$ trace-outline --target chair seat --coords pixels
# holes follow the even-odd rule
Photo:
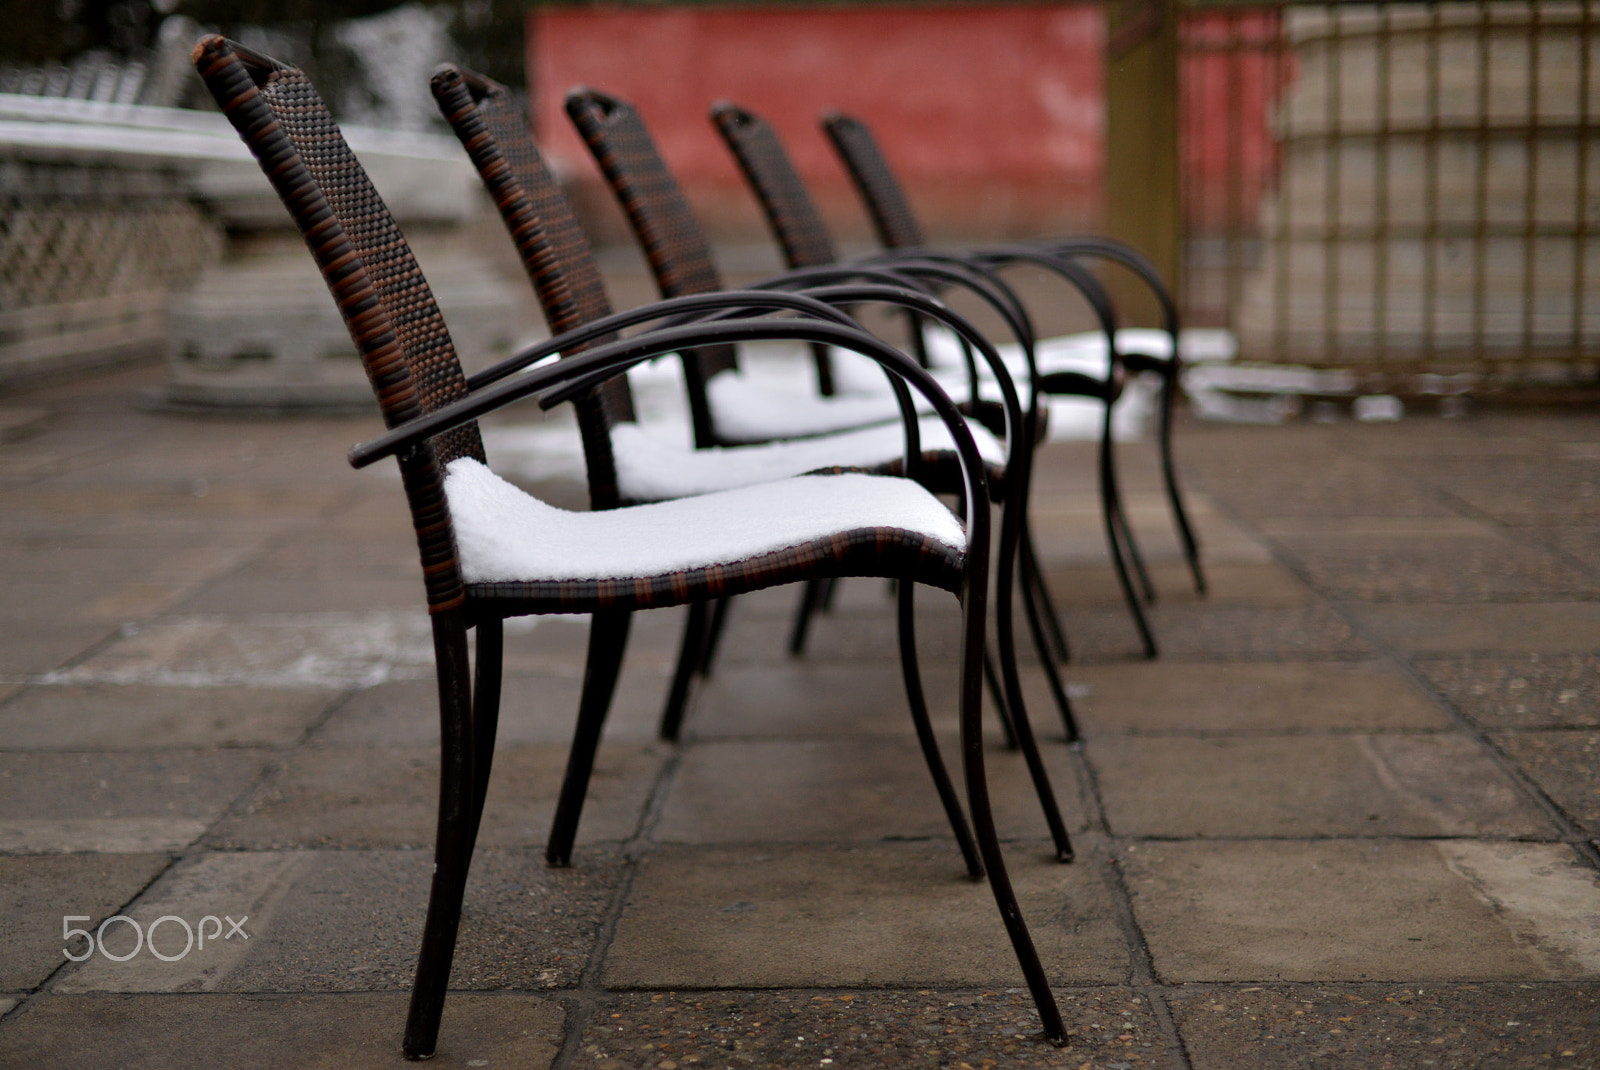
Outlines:
[[[849,397],[826,397],[770,388],[758,379],[729,370],[710,377],[706,390],[716,433],[723,441],[737,443],[766,442],[778,439],[822,435],[900,420],[900,412],[881,369],[876,371],[878,390],[869,395]],[[928,402],[914,402],[918,411],[928,412]]]
[[[444,480],[464,576],[472,597],[526,600],[549,611],[617,606],[647,607],[676,604],[788,582],[795,575],[815,575],[818,561],[836,560],[839,575],[851,574],[886,559],[905,559],[907,548],[918,552],[906,578],[954,590],[959,586],[966,541],[961,523],[941,501],[908,479],[857,474],[806,476],[676,500],[595,512],[564,511],[534,498],[468,457],[451,461]]]
[[[904,427],[899,421],[837,434],[770,443],[694,450],[667,441],[640,424],[624,423],[614,427],[611,434],[620,491],[626,500],[645,502],[702,494],[832,469],[861,469],[882,472],[898,472],[905,458]],[[953,452],[954,448],[947,426],[935,416],[918,421],[922,454]],[[985,428],[972,424],[970,430],[986,465],[1002,471],[1006,460],[1004,445]]]

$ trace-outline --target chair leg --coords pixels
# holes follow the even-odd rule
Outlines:
[[[831,593],[830,581],[823,579],[812,579],[804,585],[802,599],[792,626],[788,647],[789,655],[797,657],[803,654],[812,617],[824,608],[826,602]]]
[[[503,619],[497,617],[479,622],[476,628],[476,657],[473,692],[474,782],[473,812],[469,848],[476,843],[492,769],[501,696],[503,649]]]
[[[697,672],[702,677],[710,677],[713,668],[715,656],[719,647],[732,601],[732,596],[718,599],[712,611],[711,618],[707,626],[707,634]]]
[[[921,683],[915,643],[914,610],[914,583],[904,582],[899,585],[897,604],[901,662],[908,703],[918,739],[940,800],[945,810],[970,876],[975,878],[983,876],[984,870],[968,823],[934,737]]]
[[[962,672],[959,697],[963,766],[969,805],[975,834],[992,893],[1048,1039],[1059,1047],[1069,1043],[1065,1027],[1009,878],[999,843],[987,789],[981,721],[982,691],[983,593],[969,589],[963,603]]]
[[[1142,641],[1145,658],[1156,658],[1158,649],[1138,594],[1134,589],[1122,542],[1127,529],[1118,525],[1121,514],[1112,446],[1111,427],[1111,408],[1107,406],[1099,454],[1099,479],[1102,498],[1102,512],[1114,565],[1124,597]],[[1136,553],[1130,538],[1128,545],[1130,552]]]
[[[1033,733],[1022,692],[1015,645],[1012,598],[1021,522],[1019,515],[1025,504],[1016,493],[1006,501],[1002,514],[1000,545],[995,580],[995,627],[1000,666],[1006,694],[1006,706],[1017,745],[1024,757],[1056,849],[1058,862],[1070,862],[1075,854]],[[1076,728],[1063,690],[1057,698],[1070,729]],[[1041,659],[1048,675],[1055,667],[1041,647]]]
[[[991,651],[986,648],[983,665],[984,679],[989,695],[994,702],[1005,745],[1008,750],[1015,750],[1018,746],[1015,732],[1010,719],[1010,713],[1006,705],[1004,687],[1000,674]]]
[[[658,735],[663,740],[676,741],[679,736],[692,679],[705,659],[704,653],[711,616],[707,604],[703,602],[690,603],[674,674],[658,725]]]
[[[1031,532],[1031,523],[1025,515],[1021,518],[1022,528],[1019,546],[1019,573],[1025,588],[1031,585],[1045,627],[1047,637],[1056,660],[1064,664],[1071,660],[1070,646],[1047,582]]]
[[[562,866],[568,865],[596,753],[619,673],[631,619],[631,610],[601,610],[593,613],[584,682],[571,750],[546,851],[546,859],[551,865]]]
[[[1033,642],[1040,659],[1040,666],[1062,722],[1067,741],[1074,744],[1082,738],[1069,697],[1057,666],[1051,657],[1045,628],[1040,619],[1044,611],[1034,602],[1038,591],[1024,580],[1018,584],[1022,591],[1025,615]]]
[[[1172,449],[1172,422],[1176,391],[1179,387],[1180,361],[1175,357],[1162,372],[1162,412],[1158,435],[1165,489],[1173,517],[1198,596],[1204,597],[1208,591],[1206,578],[1201,565],[1198,540],[1194,534],[1177,480]]]
[[[434,869],[420,952],[411,997],[402,1050],[405,1057],[416,1061],[434,1055],[455,947],[472,848],[476,785],[472,720],[472,700],[465,617],[460,608],[435,614],[431,617],[440,709],[441,761]]]

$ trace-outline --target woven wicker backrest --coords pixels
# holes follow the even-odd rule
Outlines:
[[[461,141],[491,195],[514,242],[552,332],[559,333],[575,329],[613,313],[595,257],[562,190],[538,151],[522,108],[507,88],[481,75],[445,63],[434,74],[430,84],[440,110]],[[584,448],[591,500],[593,508],[611,508],[620,502],[610,432],[617,423],[635,420],[635,411],[626,376],[617,376],[574,402]]]
[[[769,225],[790,267],[799,268],[833,264],[838,258],[826,226],[800,176],[773,128],[765,120],[734,104],[720,101],[711,108],[712,120],[734,156],[759,201]]]
[[[402,424],[467,393],[465,381],[441,316],[405,240],[307,78],[298,70],[252,52],[216,35],[198,41],[192,57],[204,82],[258,161],[305,239],[355,342],[388,427]],[[464,597],[448,509],[443,494],[441,466],[458,457],[484,458],[474,423],[433,438],[401,459],[401,470],[416,529],[430,608],[436,612],[458,606]]]
[[[593,89],[579,88],[568,93],[564,106],[625,213],[644,251],[663,298],[713,292],[724,288],[708,240],[650,136],[638,111],[626,102]],[[732,346],[704,347],[685,359],[686,379],[697,443],[711,445],[709,406],[705,399],[705,381],[717,372],[738,367],[736,353]]]
[[[926,244],[924,235],[897,179],[867,125],[856,118],[840,113],[829,113],[822,118],[822,127],[843,162],[871,218],[880,243],[888,248],[918,247]]]

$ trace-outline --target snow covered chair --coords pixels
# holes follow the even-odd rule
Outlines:
[[[1050,238],[974,251],[980,256],[1001,261],[1030,246],[1060,256],[1101,260],[1120,264],[1147,285],[1161,308],[1163,322],[1160,332],[1124,329],[1117,332],[1112,347],[1099,345],[1091,355],[1104,362],[1111,347],[1130,373],[1155,372],[1162,379],[1161,408],[1158,437],[1165,488],[1173,519],[1197,592],[1204,594],[1207,588],[1198,546],[1177,480],[1172,444],[1172,417],[1184,359],[1195,345],[1203,347],[1211,341],[1180,330],[1176,303],[1154,266],[1139,251],[1111,239],[1093,235]],[[823,115],[821,126],[844,165],[871,218],[879,241],[887,249],[924,250],[927,244],[924,234],[895,174],[866,123],[843,113],[834,112]],[[1062,347],[1065,367],[1082,367],[1083,346],[1069,344]],[[1051,341],[1040,341],[1037,357],[1043,374],[1051,373]]]
[[[663,296],[714,291],[722,285],[707,240],[636,109],[626,101],[589,87],[569,91],[565,106],[633,228]],[[797,396],[791,393],[778,398],[759,398],[738,373],[737,356],[730,350],[700,352],[698,366],[685,368],[691,408],[703,413],[710,441],[722,441],[732,414],[750,411],[762,413],[762,422],[737,431],[744,441],[754,434],[778,438],[799,423],[849,425],[865,405],[882,404],[885,398]],[[1020,743],[1030,734],[1015,658],[1011,616],[1012,579],[1026,514],[1025,504],[1031,451],[1014,449],[1009,469],[991,471],[991,482],[1008,505],[1004,512],[997,584],[996,630],[1001,684],[997,698]],[[1024,315],[968,274],[930,264],[917,267],[968,286],[991,303],[1019,338],[1032,339]],[[1070,739],[1078,735],[1069,700],[1050,659],[1046,659],[1048,680]],[[785,277],[819,280],[887,269],[849,265],[803,268]],[[790,644],[792,652],[800,650],[811,611],[820,603],[821,585],[812,585],[804,602]],[[1006,370],[996,367],[994,377],[1007,380],[1003,390],[1015,393]],[[1045,776],[1041,766],[1033,773],[1043,801]],[[1032,426],[1024,422],[1024,441],[1031,441]],[[910,261],[893,265],[904,270]]]
[[[590,658],[573,750],[593,756],[616,670],[603,662],[620,650],[632,611],[718,597],[821,575],[878,575],[955,592],[962,607],[959,701],[967,794],[980,859],[1049,1037],[1064,1043],[1064,1027],[1006,875],[985,787],[980,724],[989,516],[981,459],[957,409],[917,365],[816,305],[817,319],[743,320],[663,328],[534,368],[527,353],[507,373],[476,389],[466,381],[438,307],[401,233],[304,73],[215,35],[197,42],[193,58],[202,79],[257,160],[300,230],[344,319],[370,380],[389,433],[350,452],[357,467],[394,455],[411,512],[433,631],[441,726],[440,800],[433,882],[403,1048],[407,1058],[428,1058],[435,1050],[468,871],[488,783],[497,719],[504,618],[526,614],[585,612],[592,614]],[[721,345],[774,337],[844,346],[879,360],[927,398],[948,429],[963,468],[964,523],[913,480],[855,474],[811,476],[651,505],[578,513],[557,510],[504,481],[487,468],[475,418],[517,399],[536,395],[549,406],[641,361],[696,344]],[[559,806],[581,802],[583,787],[568,779]],[[476,631],[476,666],[470,665],[468,631]]]
[[[824,221],[775,130],[762,117],[726,100],[712,106],[711,118],[760,204],[769,226],[791,267],[813,266],[838,260]],[[1120,398],[1123,380],[1119,361],[1105,361],[1099,374],[1038,375],[1032,344],[1018,344],[1022,359],[1013,363],[1018,385],[1028,391],[1030,425],[1042,423],[1042,405],[1052,393],[1092,399],[1100,403],[1099,486],[1109,549],[1132,617],[1148,655],[1155,654],[1155,642],[1130,575],[1130,565],[1148,591],[1149,581],[1122,507],[1114,461],[1112,406]],[[1065,641],[1024,520],[1020,559],[1026,614],[1048,679],[1070,734],[1074,722],[1054,665],[1055,656],[1065,656]],[[1037,262],[1079,292],[1101,322],[1102,333],[1108,341],[1115,332],[1114,312],[1098,281],[1072,261],[1042,256]],[[907,250],[881,259],[888,264],[927,259],[965,264],[1003,286],[989,262],[937,251]],[[920,348],[926,336],[919,323],[911,333]],[[929,364],[929,352],[922,348],[920,359]]]

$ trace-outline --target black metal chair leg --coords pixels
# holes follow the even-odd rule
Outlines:
[[[704,651],[710,624],[710,613],[706,602],[690,603],[674,674],[658,725],[658,735],[663,740],[674,741],[678,740],[692,679],[705,659]]]
[[[552,865],[563,866],[569,863],[594,760],[619,674],[631,618],[630,610],[603,610],[592,613],[585,677],[571,749],[546,851],[546,859]]]
[[[1035,603],[1036,590],[1024,580],[1019,586],[1022,592],[1025,615],[1033,642],[1040,659],[1040,666],[1060,716],[1067,741],[1074,744],[1082,738],[1069,697],[1057,666],[1050,656],[1045,628],[1040,619],[1042,609]]]
[[[472,701],[465,618],[459,608],[431,616],[440,708],[441,765],[434,869],[419,958],[413,985],[402,1051],[407,1059],[427,1059],[434,1054],[458,930],[472,848],[475,784],[471,707]]]
[[[830,593],[828,580],[814,579],[805,583],[801,602],[797,610],[788,645],[788,651],[791,656],[797,657],[803,654],[812,617],[823,608],[824,604]]]
[[[1163,385],[1162,413],[1158,431],[1158,439],[1166,494],[1187,563],[1192,576],[1197,596],[1205,597],[1208,589],[1206,578],[1201,565],[1198,540],[1194,534],[1177,480],[1172,449],[1172,419],[1181,368],[1174,340],[1174,356],[1162,373]]]
[[[1118,580],[1143,645],[1145,658],[1155,658],[1159,652],[1138,594],[1134,588],[1125,557],[1121,532],[1118,525],[1120,510],[1116,488],[1116,478],[1111,441],[1111,412],[1108,406],[1100,447],[1099,468],[1103,518]]]
[[[1011,726],[1018,746],[1022,752],[1056,849],[1058,861],[1070,862],[1075,854],[1032,731],[1021,687],[1015,644],[1012,597],[1021,524],[1020,502],[1008,500],[1002,515],[1000,547],[995,578],[995,635]],[[1065,693],[1061,692],[1057,700],[1069,725],[1075,727]],[[1048,675],[1055,668],[1041,646],[1041,659]]]
[[[1022,527],[1019,545],[1019,565],[1022,583],[1031,587],[1046,628],[1046,632],[1055,660],[1064,663],[1070,662],[1070,647],[1049,589],[1031,532],[1031,523],[1024,515],[1021,519]]]
[[[964,776],[974,831],[992,893],[1028,987],[1039,1012],[1046,1037],[1057,1046],[1069,1043],[1066,1030],[1009,878],[999,843],[987,789],[981,719],[982,694],[981,667],[983,642],[982,595],[969,591],[963,603],[962,677],[960,687],[960,720]]]
[[[1010,717],[1010,713],[1006,705],[1004,686],[998,669],[991,651],[986,648],[983,663],[984,680],[989,694],[994,703],[1006,748],[1014,751],[1018,745]]]
[[[732,601],[731,596],[718,599],[712,611],[711,618],[707,626],[706,638],[697,672],[702,677],[710,677],[716,654],[719,647]]]
[[[970,876],[975,878],[983,876],[984,872],[972,833],[934,736],[921,683],[915,641],[913,583],[904,582],[898,587],[898,628],[902,669],[910,710],[918,739],[926,762]]]
[[[476,843],[492,769],[501,696],[503,652],[503,620],[497,617],[480,621],[475,628],[476,638],[473,696],[474,784],[473,814],[468,850]]]

